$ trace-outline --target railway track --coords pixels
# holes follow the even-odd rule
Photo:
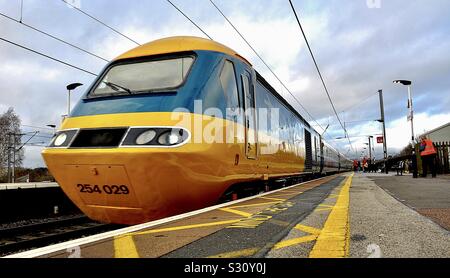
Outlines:
[[[97,223],[84,216],[77,216],[71,218],[43,223],[34,224],[11,228],[0,229],[0,256],[2,256],[31,249],[45,246],[72,239],[94,234],[122,227],[117,225]]]

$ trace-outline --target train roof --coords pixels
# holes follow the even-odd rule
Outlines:
[[[126,52],[114,59],[114,61],[125,59],[142,57],[156,55],[160,55],[181,52],[185,52],[199,50],[214,51],[226,54],[238,58],[252,67],[251,63],[232,49],[220,43],[208,39],[190,36],[176,36],[155,40],[137,47]],[[294,108],[280,95],[276,91],[259,73],[257,73],[259,82],[260,81],[279,99],[294,113],[305,122],[306,126],[316,132],[302,116],[298,112],[295,108]],[[337,152],[331,145],[327,144],[330,147]]]
[[[220,52],[237,58],[252,66],[249,62],[235,51],[228,47],[212,40],[197,37],[187,36],[177,36],[175,37],[170,37],[157,40],[141,45],[124,53],[115,59],[114,60],[143,57],[148,56],[190,51],[197,50],[203,50]]]
[[[302,115],[284,98],[273,88],[270,84],[260,73],[255,70],[257,78],[258,81],[263,85],[278,99],[285,105],[287,109],[288,109],[303,121],[304,124],[313,131],[317,133],[310,125]]]

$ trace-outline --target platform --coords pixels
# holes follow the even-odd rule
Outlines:
[[[14,255],[9,257],[43,257],[58,258],[63,257],[112,258],[116,257],[141,258],[167,257],[172,258],[194,258],[283,257],[299,257],[303,258],[332,257],[450,257],[450,232],[429,218],[417,212],[411,207],[399,201],[403,197],[399,195],[393,197],[382,188],[392,180],[395,184],[401,183],[395,179],[404,179],[407,185],[412,177],[398,177],[381,174],[360,174],[346,173],[316,180],[217,206],[169,218],[30,251]],[[440,183],[441,179],[428,180],[418,179],[416,187],[420,188],[423,181],[430,183]]]
[[[5,190],[28,189],[46,188],[55,187],[59,187],[59,185],[55,182],[31,182],[29,183],[4,183],[0,184],[0,191]]]

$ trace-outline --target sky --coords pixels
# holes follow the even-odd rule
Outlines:
[[[408,79],[413,81],[412,90],[415,114],[414,124],[416,135],[450,122],[450,2],[446,0],[416,1],[394,0],[292,0],[294,4],[335,106],[350,135],[351,147],[347,140],[337,139],[345,135],[334,114],[289,4],[289,0],[213,0],[245,37],[314,119],[310,118],[305,111],[283,87],[208,0],[171,0],[215,40],[232,48],[250,61],[256,70],[320,132],[329,124],[325,136],[331,144],[350,157],[361,156],[369,135],[381,134],[379,101],[377,91],[382,89],[384,96],[388,152],[393,155],[407,145],[411,136],[410,124],[407,120],[407,87],[391,83],[395,79]],[[12,106],[21,118],[24,132],[41,131],[31,142],[40,144],[47,143],[53,131],[45,126],[51,124],[60,125],[62,116],[67,110],[66,84],[77,82],[86,84],[73,93],[72,103],[77,101],[95,77],[0,41],[0,113]],[[137,45],[68,6],[60,0],[24,0],[21,14],[21,0],[0,0],[0,13],[16,19],[22,18],[23,22],[110,60]],[[168,36],[183,35],[206,37],[165,0],[67,0],[141,44]],[[0,37],[28,47],[95,73],[102,71],[106,62],[33,31],[0,15]],[[45,166],[40,154],[42,147],[28,146],[25,150],[24,166],[31,167]],[[375,144],[375,158],[382,158],[382,145]]]

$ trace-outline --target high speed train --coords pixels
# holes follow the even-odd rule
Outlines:
[[[154,41],[126,52],[109,63],[85,93],[42,154],[49,169],[68,197],[90,218],[107,223],[136,224],[198,209],[247,194],[293,183],[315,176],[350,170],[353,163],[330,146],[309,124],[252,66],[246,59],[228,47],[213,41],[195,37],[171,37]]]

